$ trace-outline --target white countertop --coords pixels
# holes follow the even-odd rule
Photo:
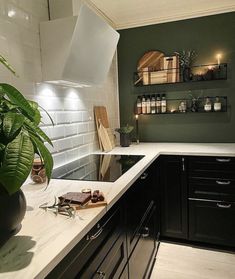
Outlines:
[[[117,180],[113,182],[76,181],[62,180],[52,180],[46,190],[44,185],[27,184],[23,188],[27,201],[27,210],[26,215],[22,223],[22,228],[18,234],[10,239],[4,246],[0,248],[0,278],[9,279],[7,278],[21,279],[44,278],[60,261],[86,234],[104,215],[115,203],[140,175],[160,154],[179,155],[225,156],[235,156],[235,144],[226,144],[174,143],[142,143],[138,145],[134,144],[126,148],[117,147],[108,154],[130,154],[145,155],[145,157],[137,163]],[[106,198],[108,203],[107,207],[102,207],[91,209],[80,210],[74,219],[59,215],[55,216],[52,212],[46,212],[38,207],[45,202],[53,201],[55,197],[70,191],[79,191],[84,188],[99,189],[104,192]]]

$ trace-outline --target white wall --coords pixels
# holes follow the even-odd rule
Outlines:
[[[107,79],[103,86],[90,88],[81,89],[58,86],[54,86],[43,83],[38,83],[41,79],[40,41],[39,40],[39,22],[48,19],[47,0],[0,0],[0,54],[6,57],[19,74],[19,78],[14,77],[0,65],[0,82],[10,83],[16,87],[28,98],[35,100],[50,113],[56,125],[53,127],[50,123],[48,118],[44,112],[42,129],[53,139],[54,148],[50,148],[55,161],[55,166],[59,166],[78,157],[85,155],[93,151],[98,149],[98,145],[93,112],[93,105],[103,105],[107,107],[111,128],[115,128],[119,126],[119,121],[117,79],[117,61],[115,56]]]

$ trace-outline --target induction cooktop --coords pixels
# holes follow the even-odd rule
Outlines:
[[[56,179],[79,180],[95,181],[114,182],[122,175],[126,172],[140,160],[145,156],[141,155],[120,155],[98,154],[92,154],[87,156],[67,164],[54,170],[52,174],[52,178]]]

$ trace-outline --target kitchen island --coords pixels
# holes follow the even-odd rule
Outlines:
[[[12,237],[4,246],[0,248],[0,278],[44,278],[69,252],[90,230],[116,203],[145,170],[161,155],[179,155],[235,157],[235,144],[165,143],[142,143],[138,145],[134,144],[126,148],[117,147],[109,154],[145,155],[146,156],[137,163],[117,180],[113,182],[75,181],[69,180],[52,180],[47,188],[43,185],[36,185],[30,184],[24,185],[23,189],[27,200],[27,210],[26,215],[22,223],[22,229],[17,235]],[[80,210],[74,219],[59,215],[57,216],[51,212],[40,209],[39,206],[44,203],[53,201],[55,197],[70,191],[79,191],[84,188],[99,189],[104,193],[107,200],[107,206],[90,209]]]

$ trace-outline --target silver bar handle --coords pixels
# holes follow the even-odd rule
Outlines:
[[[144,238],[145,238],[149,237],[150,233],[150,231],[149,227],[144,227],[143,229],[143,233],[140,235]]]
[[[231,161],[231,158],[216,158],[217,163],[218,162],[227,163]]]
[[[143,180],[144,180],[148,177],[148,173],[146,172],[145,172],[141,175],[140,179]]]
[[[217,203],[217,207],[227,209],[231,208],[231,204],[226,204],[228,205]]]
[[[96,274],[100,276],[97,278],[101,279],[105,279],[106,277],[106,276],[105,272],[101,271],[97,271],[96,273],[98,273]]]
[[[103,231],[103,227],[101,227],[101,226],[98,222],[97,227],[97,229],[99,229],[96,233],[91,236],[87,235],[86,240],[88,241],[89,240],[93,240],[99,237]]]
[[[216,184],[221,185],[230,185],[231,183],[231,181],[222,181],[216,180]]]
[[[185,158],[183,156],[182,161],[182,170],[184,173],[185,169]]]

